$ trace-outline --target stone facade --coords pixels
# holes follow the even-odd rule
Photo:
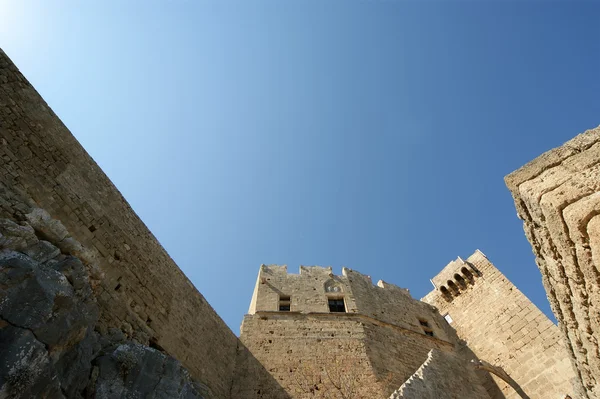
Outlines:
[[[238,339],[176,265],[110,181],[4,53],[0,50],[0,398],[52,397],[85,398],[133,397],[229,399],[276,398],[449,398],[557,397],[571,392],[570,380],[579,377],[591,399],[596,394],[597,344],[596,270],[592,263],[599,247],[594,195],[578,201],[560,197],[565,193],[594,194],[598,180],[594,164],[598,133],[587,136],[570,147],[508,180],[524,199],[514,194],[530,235],[538,240],[538,259],[554,310],[570,343],[569,351],[579,375],[568,369],[568,356],[558,343],[557,329],[481,254],[476,252],[467,262],[453,261],[433,280],[438,288],[421,301],[412,298],[408,290],[381,281],[374,285],[370,277],[346,268],[337,277],[329,267],[300,267],[300,274],[289,274],[285,266],[261,266],[252,300]],[[572,252],[566,251],[565,231],[556,233],[554,204],[569,202],[578,206],[565,209],[565,226],[587,226],[587,230],[571,228]],[[560,180],[573,190],[561,190],[537,203],[534,197]],[[454,320],[450,325],[444,317],[448,312]]]
[[[299,274],[288,274],[286,266],[263,265],[260,269],[248,315],[244,318],[240,338],[244,344],[293,398],[324,397],[322,391],[336,391],[335,386],[338,381],[330,381],[330,374],[338,375],[341,367],[356,383],[352,396],[345,392],[346,397],[387,397],[400,387],[424,366],[428,370],[433,367],[439,372],[451,363],[457,366],[444,371],[449,375],[464,375],[474,379],[473,392],[483,392],[483,397],[490,398],[487,389],[497,398],[500,392],[487,373],[477,373],[469,363],[475,356],[467,353],[453,330],[435,307],[412,298],[408,290],[380,281],[374,286],[369,276],[344,268],[341,276],[334,275],[331,268],[314,266],[310,267],[301,266]],[[260,397],[269,398],[273,396],[251,396],[251,392],[264,391],[251,380],[242,380],[238,383],[247,390],[239,397]],[[452,361],[428,361],[432,350],[441,359],[455,359]],[[306,387],[299,382],[311,381]],[[345,365],[352,365],[347,371]]]
[[[449,320],[460,338],[464,340],[477,357],[503,369],[516,382],[514,386],[495,376],[495,380],[506,398],[519,398],[523,393],[532,398],[559,398],[563,395],[572,393],[572,382],[575,376],[557,327],[489,261],[482,252],[477,251],[465,260],[460,258],[448,264],[432,281],[437,288],[422,299],[438,308],[440,313]]]
[[[600,127],[583,133],[560,147],[547,152],[505,178],[506,183],[514,198],[518,216],[523,220],[525,233],[533,248],[550,304],[559,322],[570,356],[576,369],[581,397],[600,398],[600,352],[598,340],[600,336],[600,273],[597,268],[600,263]]]

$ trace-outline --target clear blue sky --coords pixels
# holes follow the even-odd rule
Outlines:
[[[543,152],[600,123],[600,2],[490,1],[207,1],[193,0],[133,1],[58,1],[0,0],[0,44],[117,186],[173,258],[236,333],[247,309],[260,263],[280,263],[296,273],[299,265],[331,265],[338,274],[343,265],[409,289],[417,299],[432,289],[429,279],[452,259],[468,256],[478,247],[545,312],[550,313],[539,273],[502,177]]]

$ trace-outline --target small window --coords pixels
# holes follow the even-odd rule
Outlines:
[[[433,330],[432,330],[428,321],[424,319],[419,319],[419,324],[420,324],[422,328],[424,333],[429,336],[434,336]]]
[[[279,301],[279,311],[285,311],[289,312],[291,308],[291,300],[290,296],[287,296],[281,295]]]
[[[332,298],[328,299],[328,303],[330,312],[341,312],[346,313],[344,301],[343,299],[330,299]]]
[[[443,316],[448,323],[451,324],[453,321],[452,317],[448,314],[446,314]]]

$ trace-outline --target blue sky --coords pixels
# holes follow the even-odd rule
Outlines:
[[[107,174],[182,269],[236,333],[247,309],[260,263],[279,263],[296,273],[299,265],[331,265],[338,274],[343,265],[409,289],[417,299],[432,289],[429,279],[451,260],[479,249],[546,313],[550,313],[539,273],[502,177],[543,152],[600,123],[600,34],[597,28],[600,2],[564,1],[238,1],[60,1],[0,0],[0,44]]]

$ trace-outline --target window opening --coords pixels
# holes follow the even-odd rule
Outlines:
[[[419,319],[419,322],[422,328],[425,335],[433,337],[434,335],[433,331],[428,321],[424,319]]]
[[[461,293],[460,292],[457,286],[453,281],[449,280],[448,280],[447,284],[449,288],[453,293],[457,294]]]
[[[474,275],[465,267],[464,266],[461,270],[461,271],[467,280],[468,281],[472,284],[474,284]]]
[[[454,275],[454,277],[460,287],[464,289],[465,287],[466,289],[466,283],[462,276],[461,277],[458,273]]]
[[[291,308],[291,298],[290,296],[280,295],[279,302],[279,311],[287,311],[289,312]]]
[[[333,298],[329,298],[328,301],[329,308],[330,312],[341,312],[345,313],[346,312],[343,298],[339,298],[337,299]]]
[[[448,289],[444,286],[443,285],[440,289],[441,292],[443,296],[446,300],[447,301],[451,301],[452,299],[452,295]]]

